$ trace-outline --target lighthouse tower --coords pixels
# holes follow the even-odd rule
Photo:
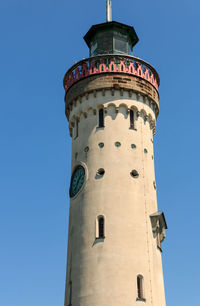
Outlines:
[[[156,120],[159,113],[159,76],[155,69],[148,63],[132,55],[133,48],[138,41],[138,37],[133,27],[112,20],[111,7],[111,1],[107,1],[107,22],[91,26],[84,39],[89,48],[90,57],[79,61],[66,72],[64,79],[66,114],[69,124],[69,129],[72,140],[72,168],[70,190],[70,206],[65,306],[131,306],[135,305],[158,306],[166,306],[165,298],[161,256],[162,252],[161,244],[165,237],[166,222],[163,212],[158,212],[154,166],[153,139],[156,128]]]

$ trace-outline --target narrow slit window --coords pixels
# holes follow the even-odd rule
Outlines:
[[[77,138],[79,133],[79,121],[77,117],[76,121],[75,130],[75,138]]]
[[[130,129],[134,129],[134,111],[132,110],[130,110]]]
[[[98,234],[99,238],[104,238],[104,217],[100,217],[98,220],[98,231],[99,233]]]
[[[138,275],[137,278],[137,289],[138,299],[140,300],[144,300],[144,290],[143,285],[144,287],[143,282],[144,280],[142,275]]]
[[[69,284],[69,306],[73,305],[72,304],[72,281],[70,281]]]
[[[99,110],[99,127],[104,127],[104,109],[102,108],[100,109]]]

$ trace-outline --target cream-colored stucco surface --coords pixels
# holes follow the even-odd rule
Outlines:
[[[109,89],[104,92],[90,93],[87,97],[83,96],[73,107],[69,116],[69,124],[71,128],[73,141],[72,148],[72,174],[77,165],[82,164],[86,170],[86,180],[80,192],[71,200],[70,207],[68,255],[65,305],[82,306],[132,306],[136,305],[157,306],[165,306],[165,299],[162,266],[161,252],[157,245],[157,241],[152,230],[150,215],[158,211],[157,203],[154,164],[153,137],[156,121],[154,106],[148,98],[134,93],[130,96],[126,90],[121,95],[120,90],[115,90],[113,95]],[[105,239],[96,239],[96,224],[98,216],[105,216]],[[138,274],[143,276],[143,300],[138,300],[137,279]],[[104,107],[105,128],[99,128],[98,109]],[[130,109],[134,110],[134,129],[130,129]],[[96,174],[101,167],[105,170],[104,176],[99,178]],[[130,174],[132,170],[137,170],[139,177],[134,179]],[[115,147],[115,142],[121,142],[121,147]],[[89,151],[85,153],[84,148],[89,146]],[[104,147],[100,148],[98,143],[103,143]],[[136,148],[132,149],[131,144],[135,144]],[[78,131],[75,123],[78,119]]]

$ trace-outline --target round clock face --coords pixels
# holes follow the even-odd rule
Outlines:
[[[85,179],[85,170],[83,166],[78,166],[75,170],[73,174],[71,179],[70,192],[70,197],[74,197],[80,190],[84,183]]]

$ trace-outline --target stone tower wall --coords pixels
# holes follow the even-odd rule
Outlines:
[[[158,111],[158,94],[151,84],[142,80],[138,84],[138,78],[131,78],[132,85],[125,83],[120,83],[111,76],[104,76],[104,79],[92,78],[83,80],[72,86],[66,96],[66,111],[69,121],[70,133],[73,139],[72,148],[72,173],[78,164],[82,164],[86,170],[86,181],[81,191],[71,200],[70,207],[69,238],[65,306],[70,304],[69,298],[71,289],[72,305],[77,306],[98,306],[107,305],[112,306],[121,305],[128,306],[144,304],[148,306],[165,306],[165,301],[162,269],[161,254],[152,231],[150,215],[157,211],[156,189],[154,168],[153,139]],[[98,216],[105,216],[105,239],[96,239],[96,221]],[[144,279],[144,301],[137,301],[137,275],[142,275]],[[104,108],[105,128],[98,128],[98,112],[100,108]],[[134,110],[134,129],[130,129],[130,110]],[[101,167],[106,171],[103,177],[98,177],[97,172]],[[133,178],[130,174],[132,170],[138,170],[139,178]],[[119,142],[122,146],[116,147],[115,142]],[[100,143],[104,143],[104,147],[99,147]],[[103,86],[98,86],[100,81]],[[134,144],[137,148],[132,148]]]

